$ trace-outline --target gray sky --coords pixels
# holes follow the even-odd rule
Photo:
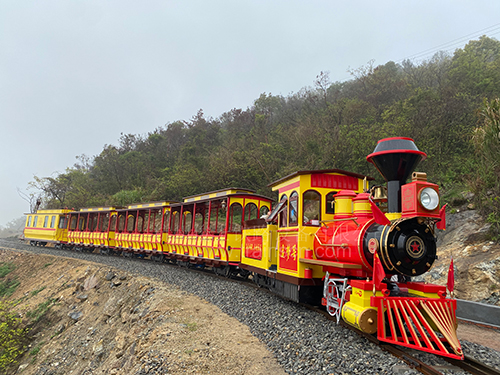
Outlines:
[[[348,68],[360,68],[373,58],[376,65],[403,59],[425,51],[422,57],[428,58],[438,49],[453,51],[482,34],[499,38],[500,1],[372,0],[342,1],[296,0],[280,1],[206,0],[162,1],[0,0],[0,132],[3,151],[0,157],[0,226],[30,210],[28,204],[18,196],[16,188],[25,189],[34,176],[46,177],[72,166],[77,155],[98,155],[106,144],[117,144],[121,133],[143,134],[174,120],[189,120],[201,108],[207,116],[216,117],[233,108],[247,108],[263,92],[285,96],[313,83],[319,71],[329,71],[331,81],[349,80]]]

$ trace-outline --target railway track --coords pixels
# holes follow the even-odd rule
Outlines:
[[[390,353],[403,361],[408,365],[423,374],[430,375],[443,375],[439,368],[440,366],[436,366],[426,363],[402,348],[379,341],[374,335],[367,334],[352,328],[351,326],[340,320],[339,324],[344,327],[353,331],[379,347],[383,350]],[[479,362],[469,356],[465,356],[464,361],[455,360],[443,357],[444,360],[456,367],[475,375],[500,375],[500,371]],[[314,306],[304,305],[307,308],[315,311],[320,314],[324,315],[327,319],[334,320],[335,318],[330,316],[327,312]]]
[[[359,331],[340,320],[340,325],[350,330],[363,337],[370,342],[376,345],[381,349],[402,360],[408,365],[421,373],[433,375],[444,374],[439,370],[444,366],[437,366],[426,363],[412,354],[404,348],[399,347],[381,342],[371,335]],[[469,356],[465,356],[465,360],[461,361],[441,357],[455,368],[459,368],[471,374],[486,375],[500,375],[500,371],[482,363]],[[315,306],[306,305],[302,304],[303,307],[320,314],[330,320],[335,320],[326,311]],[[244,282],[247,286],[250,285],[255,288],[268,292],[268,291],[247,280],[237,279],[228,279],[235,282]],[[215,274],[206,270],[194,269],[192,271],[205,274],[216,278],[227,279],[223,276]],[[0,248],[13,251],[19,251],[20,249],[7,246],[3,240],[0,244]],[[25,245],[23,250],[28,250],[33,249],[29,245]],[[56,251],[68,251],[74,255],[75,251],[63,250]]]

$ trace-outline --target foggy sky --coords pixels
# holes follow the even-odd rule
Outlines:
[[[404,59],[425,51],[419,58],[430,58],[439,48],[450,51],[465,45],[468,39],[476,39],[483,34],[499,39],[500,28],[486,29],[499,23],[500,1],[404,1],[319,1],[311,0],[267,1],[207,0],[163,1],[81,1],[20,1],[0,0],[0,131],[2,150],[0,158],[0,226],[30,210],[28,204],[18,196],[16,187],[24,191],[34,176],[45,177],[63,172],[77,161],[75,157],[82,154],[92,156],[100,153],[105,144],[117,144],[121,133],[143,134],[165,124],[178,120],[190,120],[200,108],[208,116],[217,117],[233,108],[248,108],[263,92],[286,96],[312,84],[319,71],[329,71],[332,82],[350,79],[348,68],[359,68],[374,59],[376,65]]]

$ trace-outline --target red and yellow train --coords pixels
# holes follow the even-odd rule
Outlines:
[[[40,210],[34,214],[28,214],[24,236],[32,245],[52,243],[56,246],[150,258],[157,261],[173,261],[184,266],[211,267],[218,275],[251,277],[255,283],[293,301],[324,305],[330,314],[367,333],[376,334],[379,340],[449,357],[463,359],[463,354],[456,333],[456,300],[447,297],[446,287],[422,282],[412,282],[411,278],[428,272],[436,258],[435,228],[444,227],[444,210],[440,208],[438,186],[427,181],[426,174],[413,171],[426,154],[418,150],[411,138],[383,138],[367,158],[387,181],[387,186],[367,187],[371,177],[335,169],[296,172],[269,185],[279,194],[278,203],[271,208],[272,199],[246,189],[230,188],[184,198],[183,202],[166,201],[131,205],[125,208],[115,207],[84,208],[79,210]]]

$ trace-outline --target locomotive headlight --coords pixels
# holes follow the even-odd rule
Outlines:
[[[428,187],[423,189],[420,193],[419,200],[422,206],[426,209],[430,211],[431,211],[437,208],[439,204],[439,197],[437,191],[432,188]]]

